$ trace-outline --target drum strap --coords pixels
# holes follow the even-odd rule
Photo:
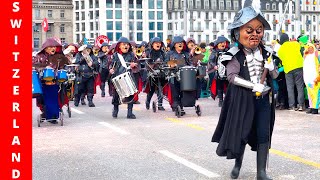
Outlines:
[[[131,68],[127,66],[124,59],[122,55],[118,53],[118,55],[121,65],[127,69],[127,70]]]

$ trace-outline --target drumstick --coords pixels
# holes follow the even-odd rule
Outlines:
[[[266,68],[265,68],[262,75],[260,82],[260,84],[264,84],[264,82],[268,73],[268,69]],[[260,92],[256,92],[256,96],[261,96],[261,93]],[[267,63],[271,63],[271,57],[269,57]]]

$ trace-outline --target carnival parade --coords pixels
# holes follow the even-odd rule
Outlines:
[[[265,40],[265,31],[272,28],[254,1],[245,1],[242,7],[233,18],[233,22],[226,28],[231,38],[221,35],[209,43],[198,41],[191,37],[174,36],[164,40],[160,37],[154,37],[148,41],[134,42],[123,36],[111,43],[106,35],[97,36],[94,42],[62,43],[58,37],[48,37],[32,59],[32,96],[39,113],[34,114],[38,131],[42,128],[50,129],[60,125],[62,129],[79,124],[78,120],[82,115],[81,110],[87,112],[88,119],[97,117],[96,111],[101,113],[102,124],[110,128],[110,122],[116,122],[120,127],[124,121],[133,127],[145,123],[138,120],[150,120],[144,128],[152,126],[152,119],[163,118],[172,123],[181,124],[194,129],[208,130],[210,135],[204,142],[212,148],[204,153],[228,159],[232,159],[232,164],[227,164],[222,175],[194,170],[205,176],[182,175],[174,176],[144,176],[140,179],[242,179],[256,179],[260,180],[277,179],[290,179],[291,176],[279,176],[272,167],[275,163],[285,163],[281,160],[273,161],[270,152],[275,153],[270,143],[283,144],[273,138],[277,129],[277,118],[296,117],[315,120],[318,128],[320,118],[318,114],[320,103],[320,41],[311,39],[308,35],[302,34],[293,39],[283,32],[268,44]],[[210,127],[202,127],[188,124],[189,119],[208,118]],[[311,179],[318,176],[320,164],[315,162],[314,176],[305,176],[305,171],[295,179]],[[114,177],[106,175],[96,178],[93,174],[92,179],[139,179],[139,177]],[[251,149],[255,154],[243,163],[244,156]],[[126,148],[134,147],[139,152],[139,144],[133,143]],[[158,151],[173,159],[166,151]],[[113,130],[126,134],[111,126]],[[186,138],[191,138],[187,131]],[[320,162],[319,155],[315,161]],[[268,168],[273,169],[270,175]],[[82,179],[90,179],[88,175]],[[212,113],[214,108],[217,113]],[[179,129],[174,133],[179,134]],[[289,170],[285,168],[283,173]]]

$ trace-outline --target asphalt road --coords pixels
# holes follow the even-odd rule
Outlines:
[[[146,94],[139,95],[142,104],[134,105],[134,112],[138,119],[131,120],[126,119],[126,106],[122,104],[117,120],[111,117],[112,108],[111,97],[101,98],[99,92],[94,98],[95,107],[81,106],[75,108],[71,101],[72,117],[68,117],[64,106],[64,126],[42,123],[41,127],[37,127],[37,116],[40,112],[35,105],[35,99],[33,99],[33,179],[38,180],[124,180],[185,179],[189,180],[200,179],[230,179],[229,175],[235,160],[227,160],[215,154],[217,144],[210,141],[218,120],[220,109],[217,105],[219,103],[211,99],[200,99],[197,103],[202,107],[202,117],[197,116],[194,108],[185,108],[187,114],[181,118],[175,117],[166,101],[165,105],[166,111],[153,113],[151,109],[146,111],[144,103]],[[320,180],[320,115],[308,115],[303,112],[299,112],[283,110],[276,112],[276,121],[269,161],[268,174],[274,179]],[[247,147],[239,179],[255,179],[256,169],[256,154]]]

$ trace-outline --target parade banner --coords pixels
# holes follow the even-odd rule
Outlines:
[[[1,30],[2,40],[1,63],[2,65],[0,79],[1,88],[0,119],[1,123],[0,128],[0,180],[17,179],[32,179],[32,109],[31,80],[32,26],[32,0],[7,0],[2,2],[1,8],[2,10],[1,21],[2,25]]]

